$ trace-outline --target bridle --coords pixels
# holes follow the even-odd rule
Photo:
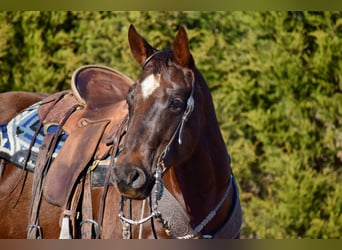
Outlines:
[[[191,71],[192,75],[191,90],[189,96],[187,100],[187,105],[185,110],[172,136],[162,152],[159,157],[156,166],[154,190],[151,194],[151,213],[146,217],[144,217],[138,220],[133,220],[126,217],[125,216],[123,211],[124,207],[124,203],[126,198],[121,197],[119,217],[123,223],[123,227],[126,228],[130,225],[140,225],[154,218],[162,224],[165,230],[168,235],[178,239],[190,239],[196,237],[201,231],[210,221],[215,215],[227,197],[230,190],[232,186],[232,177],[224,194],[218,203],[215,207],[205,218],[205,219],[188,234],[184,236],[179,236],[174,233],[171,229],[167,220],[163,218],[162,213],[158,209],[158,203],[162,197],[163,193],[164,186],[162,178],[163,173],[168,169],[164,161],[172,145],[178,136],[177,142],[180,146],[183,142],[183,136],[185,123],[187,122],[194,109],[195,102],[194,101],[195,78],[193,70]],[[152,58],[158,54],[159,54],[163,51],[157,51],[147,58],[143,64],[142,69],[146,68],[145,67]]]
[[[191,71],[192,78],[190,94],[187,100],[187,106],[178,125],[175,130],[173,134],[165,148],[160,155],[157,164],[157,171],[159,167],[160,169],[161,167],[162,173],[166,171],[164,160],[168,152],[178,133],[178,144],[181,145],[183,141],[183,136],[184,126],[194,109],[195,104],[194,100],[195,80],[195,76],[193,71]],[[157,51],[148,57],[145,61],[142,66],[142,69],[144,69],[146,65],[150,62],[152,58],[159,54],[163,52],[164,51]]]

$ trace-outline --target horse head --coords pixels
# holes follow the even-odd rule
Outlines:
[[[181,26],[173,42],[172,49],[163,50],[159,51],[148,44],[144,38],[130,25],[128,38],[133,57],[142,67],[142,72],[140,76],[130,89],[127,95],[127,101],[129,112],[129,118],[127,126],[127,130],[121,152],[116,162],[113,174],[113,179],[122,195],[135,199],[144,199],[149,195],[155,182],[155,175],[159,166],[164,172],[170,166],[178,166],[187,159],[198,140],[199,126],[198,116],[193,114],[201,111],[194,100],[199,97],[198,88],[198,81],[203,79],[195,66],[194,61],[189,49],[188,40],[185,29]]]

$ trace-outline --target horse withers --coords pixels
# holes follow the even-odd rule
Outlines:
[[[66,212],[65,207],[58,203],[54,204],[47,199],[47,195],[42,195],[37,211],[32,208],[32,196],[36,173],[28,172],[17,167],[13,163],[5,162],[0,180],[0,238],[26,238],[30,229],[30,215],[37,213],[37,223],[35,227],[40,234],[38,238],[58,238],[61,234],[61,228],[65,227],[64,220],[76,216],[68,226],[72,238],[176,238],[181,239],[204,238],[239,238],[242,218],[237,185],[230,166],[230,159],[217,122],[210,92],[203,77],[197,68],[190,52],[187,35],[184,28],[180,27],[171,48],[159,51],[148,44],[144,38],[130,25],[128,39],[133,57],[143,69],[138,80],[129,86],[127,95],[119,95],[120,110],[128,115],[120,126],[120,134],[110,130],[110,135],[118,134],[117,145],[108,150],[109,163],[103,163],[105,173],[101,179],[101,185],[91,185],[90,194],[86,183],[92,180],[85,177],[98,169],[94,163],[98,163],[96,149],[86,168],[80,172],[73,184],[71,197],[78,197],[74,210]],[[90,97],[89,103],[107,108],[114,104],[109,98],[101,98],[100,92],[95,101]],[[51,166],[55,174],[44,173],[48,176],[59,176],[58,166]],[[44,194],[44,184],[51,187],[50,180],[56,178],[47,178],[42,182]],[[71,133],[65,142],[76,133],[67,126],[62,127]],[[102,121],[99,111],[94,121]],[[19,104],[7,102],[8,108]],[[96,78],[99,82],[107,80],[102,77]],[[72,120],[78,120],[77,116],[70,116]],[[35,103],[29,100],[24,106]],[[88,225],[88,231],[83,230],[84,225]],[[84,111],[75,108],[75,113]],[[78,164],[69,159],[71,165]],[[6,116],[6,123],[12,114]],[[108,138],[96,139],[101,142]],[[86,78],[87,82],[97,83]],[[101,103],[101,99],[105,100],[105,104]],[[22,105],[16,109],[21,111]],[[106,143],[98,144],[106,147]],[[88,198],[88,203],[83,201]],[[102,161],[107,162],[107,158]]]

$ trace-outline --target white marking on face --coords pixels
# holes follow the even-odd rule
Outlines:
[[[160,75],[159,73],[156,77],[154,74],[152,74],[150,75],[144,79],[145,80],[141,83],[142,87],[142,90],[143,98],[148,98],[160,85]]]

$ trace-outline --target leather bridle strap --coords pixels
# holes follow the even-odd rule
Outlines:
[[[233,185],[233,177],[231,174],[230,178],[229,183],[225,192],[219,201],[216,205],[210,212],[201,222],[201,223],[196,226],[191,232],[183,236],[178,236],[174,233],[176,232],[172,232],[172,229],[167,229],[171,234],[172,237],[178,239],[192,239],[198,236],[203,229],[214,217],[223,204],[223,203],[226,199]]]
[[[195,86],[194,84],[195,80],[193,72],[193,79],[191,85],[191,91],[189,96],[187,100],[187,106],[179,123],[168,143],[165,148],[160,155],[157,164],[157,169],[161,167],[162,173],[164,173],[165,172],[167,168],[165,167],[164,160],[169,150],[177,135],[178,133],[178,143],[180,146],[183,142],[183,140],[184,126],[187,121],[192,113],[194,109],[195,104],[194,103],[194,92]]]
[[[225,222],[214,234],[208,235],[203,235],[204,238],[229,238],[234,239],[238,237],[239,237],[241,225],[242,225],[242,213],[237,183],[236,182],[234,177],[233,182],[234,195],[233,202],[233,208],[229,214],[228,217]]]
[[[150,62],[152,58],[159,54],[166,52],[164,51],[158,51],[156,50],[155,52],[145,59],[145,60],[142,65],[142,69],[144,69],[146,65]],[[171,50],[170,51],[171,53]]]

